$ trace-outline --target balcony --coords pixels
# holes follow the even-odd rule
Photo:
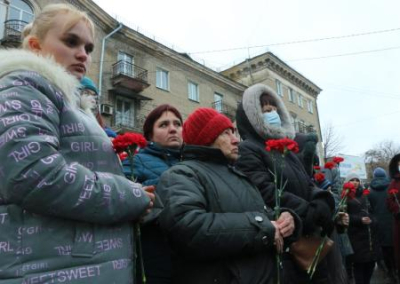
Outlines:
[[[212,103],[212,108],[225,115],[233,121],[235,120],[236,114],[236,107],[233,107],[227,104],[222,101],[216,101]]]
[[[142,133],[143,131],[143,125],[145,120],[145,116],[138,116],[134,117],[130,116],[126,116],[119,114],[115,113],[112,117],[110,126],[118,133],[133,132]]]
[[[150,100],[150,98],[138,93],[140,93],[145,89],[150,86],[147,80],[148,71],[144,69],[130,63],[126,61],[121,60],[112,65],[112,83],[113,87],[110,91],[117,94],[125,96],[130,98],[134,98],[144,100]]]
[[[24,21],[18,20],[8,20],[4,22],[4,35],[2,39],[1,40],[1,45],[5,47],[9,47],[11,48],[20,46],[22,42],[22,37],[21,37],[23,29],[28,23]]]

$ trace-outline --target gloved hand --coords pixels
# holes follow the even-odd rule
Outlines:
[[[307,212],[305,222],[306,227],[310,229],[317,227],[322,227],[323,231],[328,235],[330,235],[334,228],[334,223],[332,220],[332,212],[330,208],[327,203],[319,199],[315,199],[309,203]]]

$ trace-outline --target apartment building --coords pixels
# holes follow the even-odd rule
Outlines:
[[[237,105],[246,86],[208,68],[192,59],[189,55],[178,52],[120,23],[109,15],[91,0],[50,1],[44,0],[0,0],[0,39],[1,47],[16,47],[21,43],[20,35],[25,25],[31,21],[41,8],[50,3],[69,3],[87,12],[96,25],[95,49],[92,55],[92,63],[87,75],[96,83],[100,91],[100,107],[102,115],[108,125],[118,131],[137,131],[141,132],[143,123],[147,114],[158,105],[168,103],[177,107],[185,118],[195,109],[199,107],[213,107],[234,120]]]

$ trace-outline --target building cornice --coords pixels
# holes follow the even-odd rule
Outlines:
[[[248,62],[247,60],[228,69],[223,71],[227,76],[235,72],[234,76],[244,76],[240,74],[247,74],[251,72],[256,72],[267,68],[293,84],[316,98],[322,89],[315,84],[311,81],[288,65],[272,53],[268,52],[252,58]]]

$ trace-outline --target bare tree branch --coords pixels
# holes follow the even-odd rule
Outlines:
[[[389,163],[393,156],[400,153],[400,145],[395,143],[390,140],[385,140],[375,145],[371,150],[365,151],[364,158],[366,165],[368,177],[372,179],[372,174],[374,169],[378,167],[384,168],[387,172]]]
[[[330,157],[336,156],[338,153],[344,150],[343,140],[342,137],[337,134],[332,124],[330,123],[326,124],[323,128],[322,135],[323,145],[324,155],[324,159],[326,160]]]

